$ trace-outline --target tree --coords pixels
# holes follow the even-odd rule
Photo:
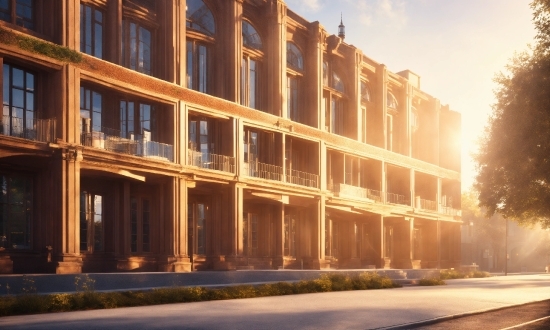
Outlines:
[[[478,165],[478,175],[476,179],[475,187],[479,192],[479,204],[486,209],[488,216],[498,213],[521,224],[532,224],[539,223],[544,228],[550,228],[550,0],[534,0],[531,6],[533,10],[533,21],[537,30],[536,45],[528,51],[516,55],[506,67],[507,72],[498,73],[495,79],[498,87],[495,92],[496,99],[486,132],[482,139],[479,152],[476,158]]]

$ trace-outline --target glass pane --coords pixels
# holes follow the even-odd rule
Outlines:
[[[9,100],[10,76],[10,66],[9,66],[5,64],[3,66],[3,104],[9,104]]]
[[[205,93],[207,92],[207,48],[204,46],[200,45],[198,48],[199,54],[199,60],[198,64],[199,66],[198,71],[199,75],[198,79],[199,83],[199,91]]]
[[[137,47],[138,49],[137,40],[137,29],[136,24],[132,23],[130,23],[130,36],[129,45],[130,59],[129,68],[135,70],[137,69]]]
[[[252,108],[257,109],[256,90],[256,63],[254,60],[250,60],[249,66],[250,64],[249,83],[249,107]]]
[[[12,86],[17,87],[24,88],[24,71],[21,70],[16,68],[12,68]]]
[[[24,106],[24,93],[22,90],[18,89],[12,89],[12,101],[11,105],[17,107],[23,108]]]
[[[303,70],[303,59],[302,55],[300,51],[296,46],[296,45],[290,42],[287,42],[287,64],[294,69]]]
[[[187,67],[186,73],[187,77],[187,88],[191,89],[195,89],[193,87],[193,78],[194,74],[193,69],[193,43],[189,41],[187,41],[186,45],[187,49],[187,53],[186,57]]]
[[[26,72],[26,90],[31,92],[34,91],[34,75],[30,73]]]
[[[247,47],[254,48],[260,50],[262,49],[262,42],[260,37],[258,33],[254,27],[248,22],[247,21],[243,21],[242,26],[242,30],[243,44]]]
[[[30,111],[34,111],[34,95],[35,94],[27,92],[29,93],[26,93],[26,110]]]
[[[186,22],[187,27],[203,33],[212,37],[215,33],[215,24],[214,19],[212,13],[202,0],[187,0],[187,9],[186,13],[187,23]]]
[[[95,195],[94,202],[94,224],[93,222],[94,228],[94,251],[103,251],[104,241],[103,227],[102,208],[102,196],[98,195]]]
[[[9,22],[11,21],[11,17],[10,0],[0,0],[0,20],[6,21]]]
[[[102,26],[99,22],[95,24],[94,37],[94,51],[93,55],[99,58],[102,58],[103,54],[102,53],[102,30],[103,32]],[[97,14],[100,11],[96,11]]]
[[[151,73],[151,32],[143,27],[139,27],[139,38],[140,42],[139,47],[139,62],[137,70],[142,73],[149,74]]]

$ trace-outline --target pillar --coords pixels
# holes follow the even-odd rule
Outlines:
[[[82,257],[80,253],[80,197],[80,161],[83,159],[81,153],[74,150],[59,150],[55,156],[55,176],[60,184],[56,193],[59,197],[58,202],[58,213],[55,225],[58,233],[54,251],[56,258],[56,274],[81,273],[82,269]]]
[[[267,61],[267,77],[270,81],[267,81],[267,112],[277,116],[286,117],[286,50],[286,4],[281,0],[267,0],[268,16]]]

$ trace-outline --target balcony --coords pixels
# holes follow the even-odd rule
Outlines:
[[[397,194],[388,192],[387,194],[386,192],[386,198],[385,202],[387,203],[394,204],[406,205],[410,205],[410,201],[406,199],[404,195]]]
[[[245,175],[252,177],[260,178],[270,180],[279,181],[283,181],[284,176],[283,175],[283,171],[282,167],[278,166],[254,161],[255,162],[245,162],[243,166],[244,171]]]
[[[232,173],[235,173],[235,161],[233,157],[226,156],[209,153],[205,153],[198,151],[188,149],[188,156],[187,165],[196,166],[201,168],[220,171]]]
[[[0,134],[30,140],[42,142],[55,142],[56,120],[54,119],[26,119],[4,115],[1,122],[0,129]]]
[[[130,134],[130,138],[122,137],[119,130],[108,128],[102,128],[102,132],[94,131],[87,133],[81,133],[81,144],[85,146],[89,146],[114,152],[119,153],[156,159],[173,162],[173,146],[171,145],[148,140],[142,135],[138,135]]]
[[[376,201],[381,203],[381,195],[382,195],[380,191],[366,188],[349,185],[341,183],[339,184],[329,185],[329,189],[338,195],[338,197],[343,197],[355,199],[368,199]]]
[[[461,210],[458,210],[448,206],[441,206],[439,210],[439,213],[451,216],[461,216]]]
[[[313,174],[305,172],[294,170],[289,170],[287,167],[286,174],[286,182],[303,186],[314,188],[318,188],[318,175]]]
[[[438,211],[438,206],[436,202],[434,201],[423,199],[419,197],[416,197],[416,203],[415,207],[423,210],[432,211]]]

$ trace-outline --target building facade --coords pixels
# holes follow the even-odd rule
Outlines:
[[[3,115],[0,127],[0,179],[2,190],[0,205],[0,271],[4,273],[54,272],[169,271],[298,268],[434,268],[457,267],[460,263],[460,115],[420,89],[420,77],[411,71],[393,73],[344,41],[344,35],[331,35],[317,22],[309,22],[296,14],[281,0],[8,0],[0,2],[0,57],[2,76]]]

